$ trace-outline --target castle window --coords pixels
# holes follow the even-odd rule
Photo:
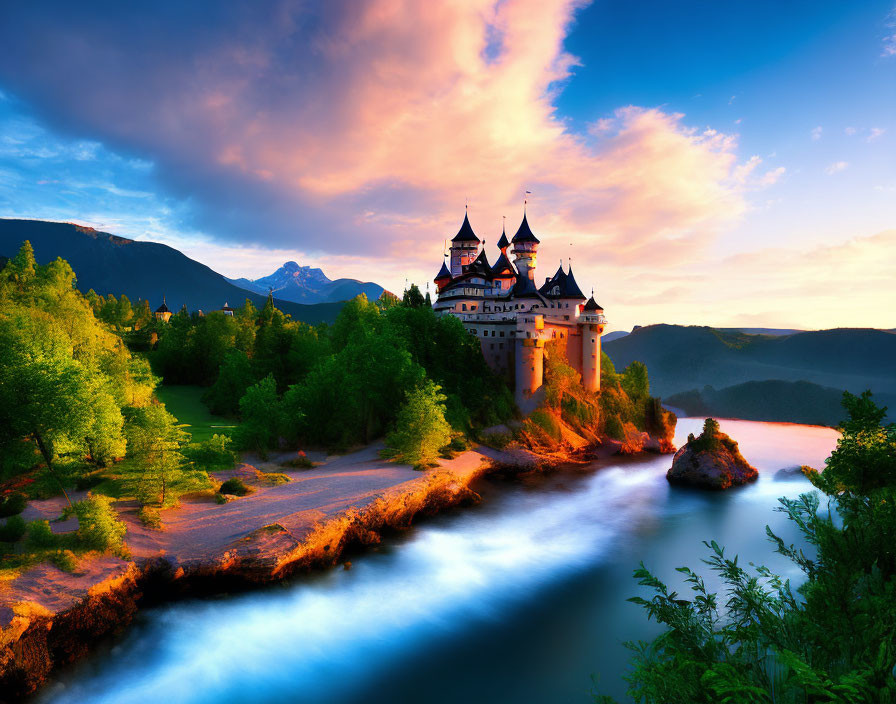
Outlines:
[[[465,311],[467,310],[467,306],[466,304],[462,304],[462,310]]]
[[[505,335],[504,331],[500,331],[500,337],[504,337]]]

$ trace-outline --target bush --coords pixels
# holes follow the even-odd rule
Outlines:
[[[54,547],[58,541],[58,537],[54,535],[47,520],[30,521],[27,525],[27,534],[26,543],[29,549],[34,550],[44,549]]]
[[[24,494],[16,492],[8,495],[0,501],[0,518],[18,515],[23,512],[27,504],[27,499]]]
[[[529,415],[527,420],[545,433],[553,440],[561,440],[561,430],[559,422],[555,415],[548,411],[543,409],[537,409]]]
[[[612,415],[607,417],[604,426],[604,431],[606,435],[612,439],[623,441],[625,437],[625,432],[624,427],[618,416]]]
[[[197,443],[192,443],[184,448],[182,452],[187,459],[202,468],[229,468],[234,466],[236,459],[236,454],[231,448],[232,442],[230,438],[224,435],[215,434],[210,439]]]
[[[112,506],[113,500],[109,497],[97,495],[89,495],[87,499],[76,503],[66,514],[73,512],[78,518],[79,523],[78,534],[79,544],[88,549],[120,553],[123,549],[123,539],[126,532],[126,526],[118,517]]]
[[[228,501],[226,497],[221,493],[220,492],[216,492],[214,497],[215,499],[215,503],[220,505],[222,504],[226,504]]]
[[[503,450],[513,439],[512,433],[506,432],[492,432],[481,436],[480,442],[485,445],[496,449]]]
[[[151,529],[158,530],[162,529],[160,510],[158,508],[146,506],[142,506],[138,511],[137,515],[143,525]]]
[[[4,525],[0,525],[0,542],[12,543],[21,539],[24,535],[26,531],[26,524],[20,515],[16,515],[7,519]]]
[[[70,550],[66,549],[64,550],[58,550],[50,556],[50,560],[56,567],[65,572],[71,573],[77,569],[78,561],[77,556]]]
[[[238,477],[233,477],[222,483],[219,489],[219,493],[223,495],[228,494],[238,496],[245,496],[249,491],[248,487]]]

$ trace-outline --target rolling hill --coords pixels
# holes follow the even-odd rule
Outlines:
[[[669,406],[683,410],[688,416],[709,416],[753,420],[794,422],[806,424],[834,426],[844,417],[840,402],[844,391],[803,381],[792,382],[777,380],[753,381],[718,389],[709,386],[671,395],[664,399]]]
[[[175,311],[185,304],[189,310],[217,310],[226,303],[238,307],[248,298],[257,306],[262,306],[268,296],[247,291],[232,284],[225,277],[169,246],[157,243],[137,241],[69,223],[28,220],[0,219],[0,255],[12,257],[25,239],[31,241],[37,261],[43,264],[60,256],[70,263],[76,274],[78,288],[85,292],[91,289],[102,295],[127,295],[133,302],[140,298],[148,300],[154,310],[166,296],[168,306]],[[334,320],[342,306],[341,302],[304,305],[275,298],[276,306],[296,319],[311,323]]]
[[[694,326],[654,325],[636,329],[630,334],[606,343],[603,348],[619,370],[636,360],[646,363],[649,371],[652,392],[665,398],[678,393],[711,386],[718,389],[756,381],[776,380],[789,382],[804,381],[835,389],[844,389],[856,394],[870,388],[880,402],[896,409],[896,336],[884,330],[842,328],[773,336],[761,335]]]

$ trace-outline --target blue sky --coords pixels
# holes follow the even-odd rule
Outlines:
[[[424,282],[436,272],[443,240],[453,234],[467,199],[475,229],[494,243],[503,214],[513,228],[523,191],[532,190],[530,219],[544,242],[543,261],[574,253],[583,288],[595,286],[616,327],[658,322],[826,327],[831,320],[895,327],[896,292],[884,266],[896,255],[896,15],[891,2],[592,2],[517,0],[426,3],[372,1],[360,13],[341,1],[315,7],[283,0],[263,9],[247,1],[187,8],[177,3],[31,3],[5,7],[0,18],[0,169],[0,216],[78,221],[123,235],[168,242],[229,276],[263,276],[288,258],[323,267],[328,274],[370,279],[399,290],[405,278]],[[721,273],[729,284],[721,294],[710,280]]]

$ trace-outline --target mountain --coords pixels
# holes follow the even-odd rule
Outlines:
[[[754,381],[806,381],[823,386],[858,393],[871,388],[880,403],[896,408],[896,373],[893,368],[896,357],[896,335],[881,330],[844,328],[802,332],[790,335],[762,335],[695,326],[653,325],[636,329],[631,334],[606,343],[603,348],[619,370],[636,360],[647,364],[652,393],[664,397],[710,385],[718,389]]]
[[[363,293],[371,300],[377,300],[385,289],[377,284],[344,278],[331,281],[320,268],[301,266],[293,261],[288,261],[271,275],[252,280],[246,278],[228,279],[230,283],[247,290],[266,295],[272,290],[280,299],[306,304],[349,300]]]
[[[674,394],[665,398],[664,402],[671,407],[680,409],[690,416],[707,416],[834,426],[843,418],[843,409],[840,403],[844,390],[831,388],[803,381],[766,380],[748,382],[716,390],[710,386]]]
[[[718,328],[724,332],[742,332],[748,334],[777,336],[790,335],[803,331],[795,329],[757,328]],[[605,343],[624,337],[630,334],[628,331],[613,331],[602,336],[602,342]],[[638,329],[643,326],[635,326],[633,332]]]
[[[99,294],[119,296],[125,294],[133,301],[139,298],[147,299],[154,310],[166,298],[169,308],[175,311],[185,304],[189,310],[218,310],[226,303],[239,307],[248,297],[258,308],[265,303],[267,295],[247,291],[230,283],[225,277],[169,246],[157,243],[136,241],[74,224],[31,220],[0,219],[0,256],[13,257],[25,239],[32,243],[38,263],[45,263],[59,256],[69,262],[76,274],[78,288],[84,292],[92,289]],[[334,320],[342,305],[339,301],[305,306],[275,297],[276,306],[296,319],[311,323]]]

